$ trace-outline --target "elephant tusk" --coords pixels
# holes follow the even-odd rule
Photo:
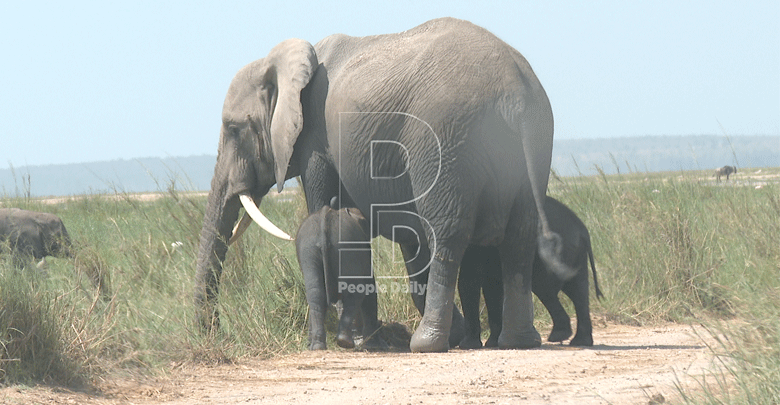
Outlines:
[[[248,213],[245,213],[240,220],[236,225],[233,230],[230,238],[228,242],[228,246],[232,244],[242,236],[242,235],[251,224],[252,220]]]
[[[239,198],[247,213],[258,225],[272,235],[284,240],[292,241],[294,239],[275,225],[263,215],[250,195],[246,194],[241,194]]]

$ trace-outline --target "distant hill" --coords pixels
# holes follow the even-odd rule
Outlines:
[[[780,136],[738,136],[727,138],[723,136],[647,136],[641,137],[572,140],[555,140],[554,145],[552,167],[562,176],[592,175],[597,173],[596,165],[608,174],[634,172],[646,172],[713,169],[727,164],[739,167],[780,167]],[[216,155],[161,158],[145,158],[62,165],[28,166],[0,170],[0,195],[9,196],[60,196],[95,193],[162,191],[172,187],[181,190],[208,190],[213,173]]]
[[[73,164],[15,167],[11,169],[0,170],[0,195],[11,196],[22,196],[28,194],[32,196],[59,196],[83,194],[126,192],[138,192],[166,190],[172,186],[180,190],[209,190],[217,156],[209,155],[197,156],[161,158],[142,158],[130,160],[118,160]]]
[[[635,172],[648,172],[713,169],[726,165],[741,167],[780,167],[780,136],[729,136],[701,136],[653,136],[622,138],[571,140],[554,140],[552,167],[562,176],[591,175],[597,173],[596,166],[600,167],[608,174]]]

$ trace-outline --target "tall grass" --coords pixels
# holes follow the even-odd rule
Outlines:
[[[44,380],[70,384],[97,379],[109,372],[164,372],[170,362],[227,361],[244,356],[271,356],[307,348],[307,308],[303,283],[292,243],[271,239],[254,226],[228,251],[219,298],[222,327],[220,332],[206,337],[196,330],[192,297],[196,257],[206,196],[169,189],[148,202],[129,194],[78,196],[52,205],[26,197],[2,200],[2,205],[55,213],[63,220],[77,246],[76,259],[51,259],[46,275],[30,267],[18,271],[5,261],[0,268],[0,377],[6,383]],[[776,400],[780,352],[780,242],[780,194],[777,184],[716,184],[703,172],[606,175],[602,173],[595,177],[551,178],[549,193],[571,207],[589,228],[601,284],[607,299],[592,302],[593,318],[638,325],[662,321],[706,323],[716,336],[725,336],[714,349],[723,357],[726,374],[712,375],[700,391],[711,394],[710,398],[750,402],[750,395]],[[379,298],[381,320],[405,323],[413,330],[420,318],[402,286],[406,283],[403,262],[387,240],[374,241],[374,269],[376,275],[399,277],[378,279],[387,289]],[[306,214],[304,197],[300,194],[265,197],[261,209],[291,235]],[[539,331],[549,329],[549,316],[538,302],[535,307]],[[98,290],[92,282],[97,275],[102,284]]]
[[[26,280],[38,271],[31,267],[16,272],[9,263],[2,268],[0,328],[1,343],[27,341],[40,332],[37,323],[51,327],[52,335],[44,344],[53,353],[58,353],[79,365],[77,374],[85,381],[99,377],[109,371],[140,372],[163,371],[162,365],[172,361],[225,360],[248,355],[269,355],[304,349],[307,309],[293,244],[271,240],[252,227],[231,251],[226,262],[220,299],[223,327],[221,333],[205,337],[195,330],[193,300],[195,263],[206,196],[170,190],[152,201],[144,201],[130,194],[79,196],[53,205],[25,198],[3,200],[2,205],[55,213],[62,218],[77,248],[75,259],[50,258],[47,274],[38,274],[35,286]],[[37,380],[75,381],[73,377],[54,378],[52,373],[30,373],[15,366],[39,361],[41,356],[27,359],[5,349],[0,365],[2,382],[25,382],[29,378]],[[289,203],[265,198],[262,209],[285,229],[293,232],[305,212],[303,199],[299,196]],[[42,309],[34,317],[11,305],[17,301]],[[98,290],[92,283],[92,274],[101,274],[104,286]],[[18,326],[18,318],[39,318],[36,324]]]
[[[742,403],[771,404],[780,403],[780,227],[780,184],[740,180],[717,185],[709,177],[710,173],[696,172],[605,176],[567,179],[557,178],[551,182],[550,194],[559,198],[579,214],[590,230],[599,273],[606,299],[593,306],[594,316],[603,316],[614,321],[639,325],[660,320],[704,324],[717,343],[711,347],[721,361],[722,368],[704,377],[697,392],[681,391],[683,399],[689,403]],[[761,171],[777,174],[780,168]]]
[[[56,383],[73,385],[82,383],[82,375],[77,359],[71,357],[67,346],[62,338],[62,332],[57,315],[62,309],[57,297],[40,287],[43,283],[42,276],[36,271],[28,269],[16,270],[10,260],[4,260],[0,265],[0,304],[0,381],[22,382],[45,381]]]

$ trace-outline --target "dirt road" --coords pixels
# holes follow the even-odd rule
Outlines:
[[[594,329],[595,347],[583,349],[545,343],[541,349],[522,351],[481,350],[475,351],[454,350],[440,354],[386,353],[365,353],[345,351],[307,352],[268,360],[246,359],[233,364],[215,366],[185,365],[171,371],[169,377],[142,382],[119,379],[107,381],[100,396],[48,387],[25,388],[11,387],[0,390],[0,403],[83,404],[237,404],[453,404],[656,404],[676,397],[675,383],[696,387],[695,378],[714,365],[711,353],[690,326],[674,324],[652,327],[634,327],[602,323]]]

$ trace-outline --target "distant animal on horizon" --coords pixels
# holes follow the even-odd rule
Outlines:
[[[737,170],[735,166],[730,166],[726,165],[728,166],[724,166],[717,169],[716,170],[713,176],[717,178],[717,182],[720,182],[721,177],[725,175],[727,181],[729,178],[730,174],[737,173]]]

